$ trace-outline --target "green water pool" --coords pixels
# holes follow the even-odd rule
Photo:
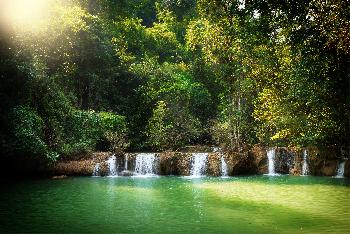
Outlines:
[[[350,233],[350,180],[324,177],[268,176],[252,176],[248,177],[216,178],[206,177],[196,179],[184,177],[150,177],[146,178],[132,177],[75,177],[58,180],[28,180],[24,181],[2,180],[2,188],[0,194],[0,233],[16,232],[95,233]]]

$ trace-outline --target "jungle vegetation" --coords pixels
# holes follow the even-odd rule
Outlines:
[[[6,0],[1,3],[0,22],[0,146],[1,158],[8,160],[36,160],[44,162],[52,162],[58,159],[97,150],[174,150],[187,145],[202,144],[219,145],[233,151],[239,151],[255,144],[280,146],[339,145],[349,146],[350,132],[350,2],[346,0],[247,0],[243,1],[197,0],[53,0],[46,1],[31,0],[29,6],[18,0]]]

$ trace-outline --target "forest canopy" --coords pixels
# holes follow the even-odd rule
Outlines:
[[[298,0],[294,1],[278,0],[221,1],[207,0],[29,0],[5,0],[0,3],[0,122],[0,149],[2,158],[8,160],[18,159],[51,162],[61,158],[97,150],[174,150],[187,145],[200,144],[219,145],[229,150],[239,151],[255,144],[275,146],[297,146],[324,145],[349,146],[350,132],[350,20],[350,2],[346,0]]]

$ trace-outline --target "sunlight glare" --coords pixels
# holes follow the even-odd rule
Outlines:
[[[44,19],[47,14],[48,8],[48,2],[50,1],[44,0],[2,0],[0,4],[1,14],[0,18],[2,27],[8,27],[17,26],[28,27],[32,27],[39,23],[40,21]]]

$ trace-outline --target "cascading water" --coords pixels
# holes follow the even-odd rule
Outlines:
[[[94,168],[93,173],[92,175],[95,176],[95,177],[100,176],[100,163],[97,163]]]
[[[271,149],[267,151],[268,163],[268,175],[276,175],[275,170],[275,149]]]
[[[212,147],[212,152],[216,153],[214,152],[220,152],[221,150],[221,148],[219,147]]]
[[[225,159],[223,155],[221,157],[221,175],[222,177],[226,177],[228,176],[227,167],[227,162],[226,164]]]
[[[337,172],[335,173],[337,173],[335,177],[338,178],[343,178],[344,176],[345,166],[345,162],[347,161],[340,161],[338,164]]]
[[[208,153],[193,153],[192,156],[191,174],[192,177],[198,177],[203,176],[205,172],[207,159]]]
[[[124,170],[127,171],[128,169],[128,154],[125,154],[125,159]]]
[[[303,153],[303,158],[302,171],[302,175],[304,176],[309,174],[308,161],[308,157],[307,150],[304,150]]]
[[[117,173],[117,166],[116,159],[115,155],[113,155],[105,162],[107,162],[109,171],[108,176],[115,176],[119,175]]]
[[[155,170],[154,170],[156,158],[154,153],[140,153],[136,155],[135,170],[136,174],[141,175],[155,175]]]

